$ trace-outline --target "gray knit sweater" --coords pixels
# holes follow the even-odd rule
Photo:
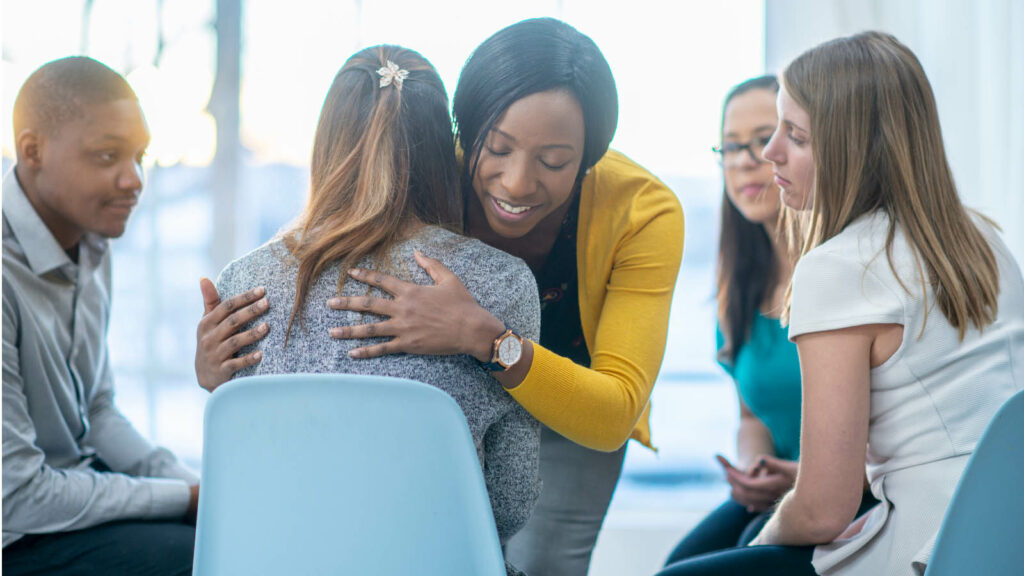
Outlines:
[[[541,489],[538,466],[539,424],[470,356],[421,356],[404,354],[357,360],[348,357],[350,349],[385,339],[353,341],[332,339],[328,332],[331,327],[375,321],[379,318],[355,312],[331,310],[325,302],[335,295],[340,266],[332,265],[312,284],[305,303],[303,325],[294,322],[286,349],[283,340],[295,297],[297,266],[281,239],[275,239],[226,266],[216,284],[223,299],[257,286],[265,286],[270,307],[264,319],[271,329],[264,340],[239,352],[243,354],[259,349],[264,352],[263,362],[239,372],[236,376],[290,373],[343,373],[383,375],[418,380],[437,387],[454,397],[466,417],[482,467],[500,539],[503,543],[525,525]],[[534,277],[523,261],[487,245],[429,225],[410,239],[395,246],[390,253],[391,273],[419,284],[433,283],[412,257],[414,248],[440,261],[457,275],[478,303],[526,339],[539,340],[540,322],[539,300]],[[367,295],[367,286],[350,279],[345,285],[343,295]],[[365,269],[377,269],[375,261],[365,257],[358,266]],[[375,288],[369,294],[383,296]]]

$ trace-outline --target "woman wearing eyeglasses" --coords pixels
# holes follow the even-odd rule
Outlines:
[[[778,317],[794,265],[778,227],[780,204],[779,188],[774,184],[771,165],[760,156],[777,125],[776,96],[779,87],[775,76],[763,76],[740,83],[728,93],[724,106],[719,154],[724,175],[717,281],[718,325],[716,332],[718,362],[736,382],[741,421],[737,435],[737,462],[731,463],[719,456],[731,489],[730,499],[710,514],[680,542],[667,559],[669,564],[704,553],[744,544],[753,538],[767,519],[773,504],[793,486],[799,453],[800,411],[801,401],[799,363],[795,345],[789,342]]]
[[[757,574],[844,576],[874,575],[913,576],[926,571],[941,522],[968,460],[990,419],[1003,403],[1022,388],[1020,367],[1024,364],[1024,279],[993,223],[962,205],[945,153],[935,97],[919,60],[907,47],[886,33],[867,32],[826,42],[801,54],[784,70],[778,100],[779,126],[764,150],[786,206],[796,212],[802,244],[782,318],[788,317],[788,334],[799,350],[802,386],[801,458],[797,480],[751,545],[703,555],[671,565],[658,576]],[[867,515],[855,516],[866,472],[879,503]]]
[[[779,228],[780,190],[773,180],[772,166],[761,156],[778,123],[776,101],[779,85],[775,76],[761,76],[736,85],[727,95],[723,112],[721,146],[716,148],[723,170],[725,188],[722,201],[717,282],[718,322],[716,333],[718,362],[736,382],[741,420],[737,436],[737,463],[718,457],[731,488],[730,499],[710,514],[677,545],[667,560],[668,564],[712,551],[748,544],[766,523],[776,502],[794,486],[800,449],[801,380],[798,354],[779,318],[795,261]],[[865,494],[862,511],[877,503],[869,493]]]

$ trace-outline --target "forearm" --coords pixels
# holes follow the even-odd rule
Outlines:
[[[12,377],[4,383],[3,458],[3,521],[5,532],[37,533],[73,530],[121,519],[183,518],[189,503],[188,481],[178,479],[133,478],[125,474],[97,472],[83,462],[72,468],[55,468],[47,464],[45,454],[36,444],[36,430],[27,412],[27,401],[16,378]]]
[[[615,451],[626,442],[648,403],[655,375],[649,375],[636,365],[622,360],[618,355],[606,354],[615,360],[602,364],[598,353],[592,368],[586,368],[553,353],[534,342],[524,339],[522,358],[510,370],[491,373],[520,404],[539,421],[573,441],[594,450]],[[504,329],[505,325],[481,308],[487,317],[467,319],[463,350],[481,361],[489,361],[493,350],[493,341]],[[485,341],[486,345],[473,344]]]
[[[533,357],[529,374],[519,386],[509,390],[510,394],[537,419],[574,442],[595,450],[614,451],[621,447],[628,439],[647,405],[656,375],[643,373],[636,365],[626,362],[607,362],[596,356],[591,368],[583,367],[534,343],[532,347]]]
[[[170,478],[183,480],[189,484],[196,484],[199,480],[198,475],[184,465],[168,450],[155,446],[142,436],[138,431],[114,405],[112,392],[102,392],[95,397],[90,405],[90,431],[85,443],[95,448],[105,464],[115,471],[138,477]]]
[[[44,466],[25,482],[14,484],[15,478],[6,473],[7,463],[5,459],[3,511],[3,530],[21,533],[49,533],[81,529],[116,520],[135,519],[171,519],[184,518],[190,501],[189,485],[182,480],[142,478],[134,478],[118,473],[100,473],[87,469],[57,470]]]

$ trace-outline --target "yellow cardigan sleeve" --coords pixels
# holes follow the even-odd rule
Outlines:
[[[625,443],[645,412],[664,354],[671,303],[683,250],[684,223],[682,210],[674,194],[659,182],[660,191],[629,207],[632,212],[625,234],[611,248],[611,270],[597,318],[593,339],[587,333],[591,354],[591,368],[585,368],[534,343],[534,358],[526,379],[509,393],[540,421],[574,442],[596,450],[614,451]],[[647,426],[638,440],[649,445]]]

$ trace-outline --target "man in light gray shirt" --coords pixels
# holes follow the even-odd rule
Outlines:
[[[199,479],[167,450],[151,445],[114,406],[112,375],[106,341],[111,301],[111,265],[108,239],[121,236],[142,188],[141,159],[149,142],[149,132],[135,94],[121,75],[92,59],[74,56],[46,64],[29,77],[18,94],[13,115],[18,164],[3,178],[3,572],[9,575],[26,573],[127,574],[190,574],[195,514]]]

